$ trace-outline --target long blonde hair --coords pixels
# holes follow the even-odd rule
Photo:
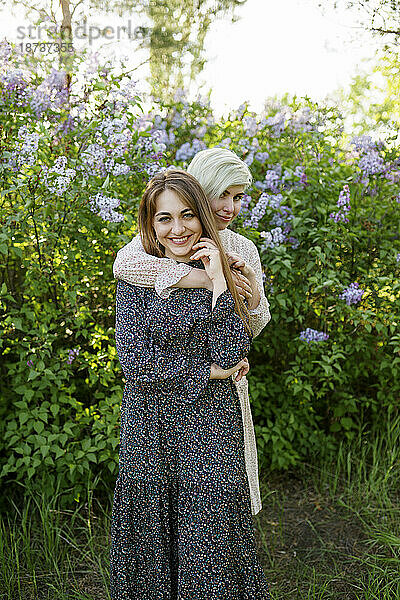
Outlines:
[[[235,302],[235,311],[242,320],[247,331],[251,333],[248,310],[237,291],[226,256],[223,246],[222,246],[209,201],[197,179],[188,173],[180,169],[169,169],[156,175],[148,182],[140,203],[138,211],[138,225],[143,246],[147,253],[159,257],[164,257],[164,247],[158,243],[153,225],[156,212],[157,199],[162,192],[168,189],[174,191],[199,220],[202,226],[204,237],[209,237],[219,249],[224,276],[229,290]]]

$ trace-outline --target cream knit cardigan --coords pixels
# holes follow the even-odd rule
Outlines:
[[[184,263],[179,263],[167,258],[158,258],[148,254],[144,251],[139,234],[126,245],[118,251],[113,267],[114,277],[125,281],[131,284],[146,287],[154,287],[159,296],[166,299],[174,288],[170,287],[190,272],[191,267]],[[240,255],[255,271],[261,299],[258,306],[250,312],[250,324],[256,337],[271,319],[268,302],[265,296],[260,258],[255,244],[245,237],[228,229],[219,232],[222,245],[227,252],[234,252]],[[259,484],[257,449],[249,397],[247,380],[244,376],[240,382],[236,383],[241,406],[245,447],[245,462],[250,491],[252,515],[257,514],[262,508]]]

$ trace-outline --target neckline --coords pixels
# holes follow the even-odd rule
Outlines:
[[[192,267],[200,268],[204,269],[204,265],[202,261],[200,259],[196,260],[190,260],[186,262],[184,261],[180,261],[173,259],[176,263],[181,264],[186,264]]]

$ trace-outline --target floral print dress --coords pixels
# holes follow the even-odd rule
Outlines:
[[[127,244],[118,251],[113,267],[113,273],[116,278],[136,286],[153,288],[161,298],[166,298],[176,293],[176,288],[172,286],[192,270],[191,263],[185,263],[177,262],[168,258],[160,258],[146,253],[142,244],[139,233]],[[260,303],[256,308],[249,311],[251,329],[255,338],[271,320],[269,304],[264,291],[262,268],[257,248],[253,242],[228,228],[219,232],[220,239],[225,251],[238,253],[255,271],[260,297]],[[241,406],[244,438],[246,470],[249,482],[252,514],[257,514],[262,508],[259,480],[257,447],[250,402],[247,378],[243,377],[236,385]]]
[[[234,309],[234,302],[229,290],[222,292],[212,310],[212,292],[202,289],[179,289],[167,299],[161,299],[154,290],[118,281],[116,299],[116,347],[126,381],[121,407],[121,423],[119,473],[115,486],[111,530],[110,575],[111,599],[117,600],[265,600],[270,598],[267,582],[256,553],[254,530],[251,514],[250,494],[244,459],[244,441],[239,397],[232,379],[210,380],[210,365],[214,362],[226,369],[238,363],[249,352],[250,338]]]

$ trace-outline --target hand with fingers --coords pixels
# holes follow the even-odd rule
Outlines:
[[[238,364],[233,367],[229,369],[223,369],[214,362],[211,366],[211,370],[210,379],[227,379],[232,375],[236,373],[235,381],[239,382],[241,378],[247,374],[249,370],[249,366],[248,359],[244,357]]]
[[[231,268],[232,277],[239,295],[242,300],[247,300],[251,299],[252,295],[252,289],[249,281],[246,277],[241,274],[241,272]]]
[[[241,256],[236,253],[232,252],[226,252],[227,257],[229,266],[233,269],[239,270],[243,276],[250,280],[256,277],[255,272],[253,268],[245,262]]]
[[[242,272],[242,268],[246,266],[243,260],[237,254],[231,253],[227,253],[228,263],[230,263],[233,279],[240,297],[244,300],[251,300],[252,296],[252,288],[249,280],[246,275]],[[193,245],[193,250],[198,250],[195,254],[191,256],[191,260],[196,260],[201,259],[205,267],[208,276],[211,278],[208,272],[205,260],[206,258],[202,253],[202,251],[209,251],[213,249],[218,252],[218,249],[210,238],[202,237],[197,244]],[[254,273],[250,266],[246,269]],[[235,263],[239,265],[237,267]],[[222,269],[222,263],[221,265],[221,271]]]
[[[194,245],[192,249],[197,250],[190,258],[193,260],[200,260],[203,262],[207,275],[212,281],[217,279],[224,278],[221,259],[219,250],[212,240],[208,238],[201,238],[199,242]]]

